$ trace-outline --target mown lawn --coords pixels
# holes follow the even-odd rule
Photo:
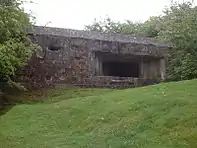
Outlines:
[[[11,109],[5,114],[0,116],[0,148],[86,148],[197,148],[197,80],[191,81],[185,81],[174,83],[167,83],[151,86],[139,88],[122,90],[90,89],[75,89],[62,91],[53,95],[52,94],[43,102],[27,104],[18,104]]]

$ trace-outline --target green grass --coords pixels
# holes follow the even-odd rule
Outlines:
[[[5,148],[91,148],[197,148],[197,80],[191,81],[185,81],[174,83],[167,83],[151,86],[139,88],[113,91],[101,89],[76,89],[61,91],[53,96],[51,93],[46,102],[31,104],[20,104],[15,106],[5,114],[0,117],[0,147]]]

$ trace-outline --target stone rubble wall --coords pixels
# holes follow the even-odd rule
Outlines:
[[[132,88],[142,86],[157,84],[162,81],[159,79],[148,79],[140,78],[124,77],[106,76],[93,76],[93,77],[86,79],[84,84],[84,80],[83,82],[78,82],[74,83],[74,86],[80,87],[95,88],[115,88],[119,89],[124,88]]]
[[[137,85],[147,85],[144,83],[153,83],[149,79],[149,81],[144,79],[126,78],[113,77],[103,76],[96,76],[95,67],[96,67],[95,56],[95,52],[101,52],[121,54],[129,54],[141,56],[159,57],[166,56],[167,53],[164,49],[160,50],[158,46],[148,45],[143,45],[137,44],[106,41],[93,40],[81,38],[71,38],[63,36],[51,35],[35,35],[31,34],[30,37],[33,42],[39,44],[43,51],[39,53],[40,57],[33,56],[29,61],[26,66],[22,68],[22,73],[18,80],[18,81],[26,83],[37,88],[44,87],[53,86],[56,84],[72,84],[77,86],[86,87],[115,87],[120,88],[133,87]],[[160,48],[164,48],[163,46]]]
[[[42,50],[43,51],[39,53],[40,57],[33,56],[24,68],[22,68],[23,73],[19,79],[23,82],[30,83],[33,85],[39,84],[38,88],[39,87],[47,85],[52,85],[61,81],[62,82],[67,83],[71,83],[74,81],[78,81],[88,76],[88,59],[89,54],[87,48],[87,40],[75,39],[64,38],[56,36],[42,36],[38,35],[40,36],[31,36],[31,39],[36,43],[41,46]],[[58,48],[58,51],[54,51],[50,50],[53,48]]]

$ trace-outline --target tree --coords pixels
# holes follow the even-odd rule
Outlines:
[[[168,69],[168,73],[169,79],[174,80],[181,80],[197,78],[197,33],[196,35],[197,27],[197,18],[196,20],[197,12],[197,7],[196,7],[190,2],[186,2],[182,3],[174,3],[168,8],[164,11],[165,15],[160,19],[162,26],[158,35],[161,39],[165,41],[173,47],[170,51],[169,65]]]
[[[120,22],[116,22],[112,20],[108,17],[102,20],[97,21],[96,18],[93,23],[94,24],[88,25],[85,26],[85,30],[94,31],[96,31],[106,33],[121,33],[122,29],[121,23]]]
[[[25,13],[23,8],[22,7],[23,1],[21,0],[0,0],[0,60],[0,81],[2,82],[6,82],[13,76],[14,76],[16,71],[18,67],[24,66],[28,59],[30,58],[37,48],[35,48],[36,46],[31,41],[28,37],[26,32],[27,28],[31,27],[32,23],[31,20],[30,22],[31,17],[29,14]]]
[[[148,20],[143,23],[143,30],[142,32],[144,33],[141,33],[145,35],[143,36],[154,38],[158,38],[160,31],[161,31],[162,25],[161,21],[162,17],[160,16],[153,16],[155,17],[150,17]]]
[[[150,19],[143,23],[138,22],[134,22],[127,20],[126,22],[120,23],[122,22],[117,22],[112,20],[108,17],[102,20],[98,21],[95,19],[93,23],[91,25],[87,25],[85,26],[85,30],[93,31],[97,31],[107,33],[118,33],[128,35],[138,36],[153,37],[157,37],[159,31],[158,28],[159,17],[151,17]]]

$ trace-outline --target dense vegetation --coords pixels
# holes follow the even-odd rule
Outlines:
[[[99,89],[74,89],[62,90],[60,94],[51,94],[43,103],[29,104],[22,104],[15,106],[5,114],[0,117],[0,147],[4,148],[8,148],[12,147],[17,148],[38,147],[55,148],[77,148],[81,147],[88,148],[170,148],[197,148],[197,115],[196,111],[197,107],[197,80],[191,81],[184,81],[173,83],[168,83],[151,86],[146,87],[115,91]]]
[[[36,48],[35,49],[36,46],[31,42],[27,36],[26,30],[30,27],[32,23],[30,20],[31,20],[31,16],[29,14],[25,13],[22,7],[23,0],[1,0],[0,3],[0,60],[0,82],[6,82],[12,78],[12,76],[14,76],[17,69],[18,68],[24,65],[34,52]]]
[[[197,7],[192,4],[193,3],[187,2],[182,3],[174,3],[170,6],[164,10],[164,14],[161,16],[152,17],[148,20],[143,23],[134,23],[130,21],[126,21],[125,23],[115,22],[109,18],[99,21],[95,20],[94,23],[85,27],[86,30],[91,30],[103,32],[107,32],[120,33],[128,35],[141,36],[151,37],[159,39],[165,42],[171,46],[170,52],[170,56],[168,66],[168,79],[173,80],[181,80],[197,78],[197,33],[196,35],[197,29],[197,18],[196,20],[197,12]]]

